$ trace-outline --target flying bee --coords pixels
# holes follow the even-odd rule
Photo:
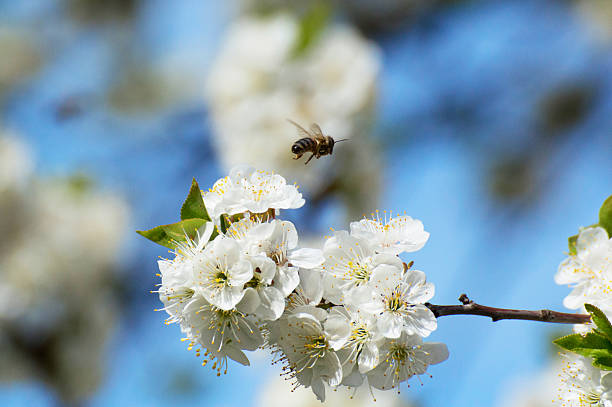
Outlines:
[[[289,122],[296,126],[298,133],[302,138],[296,141],[292,146],[291,150],[294,155],[295,153],[294,159],[299,159],[307,152],[311,152],[312,154],[305,163],[305,166],[314,156],[318,159],[322,156],[333,154],[333,148],[335,143],[348,140],[349,139],[344,139],[336,141],[330,136],[325,136],[318,124],[314,123],[310,126],[310,131],[306,130],[294,121],[288,119]]]

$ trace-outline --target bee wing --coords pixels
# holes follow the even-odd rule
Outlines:
[[[313,136],[316,137],[324,137],[323,133],[319,125],[315,123],[312,123],[310,127],[310,130]]]
[[[305,137],[310,138],[312,137],[310,133],[297,123],[290,119],[286,119],[297,128],[298,132],[298,133],[301,137]]]

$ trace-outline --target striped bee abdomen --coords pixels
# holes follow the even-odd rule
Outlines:
[[[311,138],[303,138],[298,140],[293,144],[291,149],[292,153],[297,154],[302,154],[308,151],[313,152],[315,151],[317,144],[315,140]]]

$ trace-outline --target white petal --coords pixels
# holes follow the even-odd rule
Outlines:
[[[289,296],[298,285],[300,281],[300,278],[298,274],[298,269],[294,267],[289,267],[283,266],[277,268],[277,273],[274,282],[273,286],[280,290],[285,297]]]
[[[567,308],[571,309],[575,309],[579,308],[583,306],[587,299],[587,295],[589,286],[583,282],[582,284],[575,287],[569,295],[565,297],[563,301],[563,305]]]
[[[248,261],[246,259],[242,259],[235,263],[231,268],[228,273],[229,281],[230,285],[237,287],[241,287],[250,280],[253,276],[253,271],[252,264]]]
[[[296,247],[298,242],[298,235],[295,227],[292,222],[286,221],[276,221],[275,225],[274,238],[276,239],[285,241],[288,249],[292,249]]]
[[[586,272],[580,272],[581,265],[577,263],[574,257],[567,257],[559,266],[557,272],[554,277],[555,284],[564,285],[571,284],[590,279],[592,277]]]
[[[407,281],[407,284],[411,286],[408,293],[407,300],[412,303],[425,303],[433,297],[435,292],[435,288],[433,284],[425,282],[425,274],[417,270],[409,270],[406,274],[410,276],[414,276],[415,274],[420,273],[420,276],[415,279],[409,277],[403,281]]]
[[[264,341],[260,331],[256,325],[247,323],[246,320],[242,319],[242,322],[236,332],[237,333],[238,341],[237,345],[242,349],[253,351],[260,347]]]
[[[383,264],[376,267],[372,273],[370,280],[371,285],[377,293],[383,293],[390,290],[393,290],[400,282],[403,270],[400,268],[385,264]]]
[[[318,249],[306,248],[294,250],[288,254],[288,259],[291,264],[298,267],[310,269],[320,266],[324,261],[323,255],[322,251]]]
[[[300,286],[304,294],[309,301],[311,303],[316,305],[321,301],[323,294],[322,274],[319,271],[315,270],[300,269],[298,273],[299,274]]]
[[[433,313],[425,306],[421,305],[418,305],[413,308],[414,313],[412,317],[406,319],[405,322],[406,330],[408,334],[416,334],[422,337],[426,337],[430,335],[430,333],[437,329],[437,320]]]
[[[238,243],[234,239],[228,238],[220,235],[215,238],[211,244],[211,252],[210,254],[216,257],[223,257],[223,261],[228,264],[232,264],[239,260],[240,256],[240,247]]]
[[[308,315],[310,319],[309,320],[315,321],[320,328],[320,322],[325,320],[328,316],[328,312],[323,309],[310,305],[306,305],[304,306],[298,306],[293,309],[294,315],[298,317]]]
[[[283,313],[285,306],[285,302],[283,294],[277,289],[273,287],[265,287],[260,293],[261,306],[257,313],[264,319],[273,321],[281,317]]]
[[[340,385],[343,377],[342,368],[338,357],[335,352],[328,352],[325,358],[327,363],[329,363],[329,367],[333,369],[333,373],[330,376],[328,381],[331,386],[336,386]]]
[[[339,312],[335,312],[331,311],[324,324],[324,328],[327,335],[330,346],[335,350],[337,350],[343,347],[351,333],[351,327],[349,321],[346,316]]]
[[[315,378],[317,379],[313,379],[311,383],[311,387],[313,392],[316,396],[319,401],[324,402],[325,400],[325,387],[322,380],[319,378]]]
[[[364,380],[364,376],[360,373],[356,366],[355,366],[348,375],[343,378],[342,385],[345,386],[353,387],[357,387],[362,385]],[[344,372],[344,367],[343,370]]]
[[[422,345],[421,350],[425,351],[428,355],[428,364],[432,365],[440,363],[448,359],[449,355],[448,349],[445,343],[441,343],[431,342],[427,342]]]
[[[211,236],[215,229],[215,226],[213,222],[206,222],[203,226],[198,229],[199,238],[198,247],[203,248],[210,239]]]
[[[403,268],[403,264],[401,260],[397,255],[386,253],[378,253],[373,256],[373,260],[374,264],[378,265],[381,264],[385,264],[393,266],[400,268]]]
[[[224,310],[229,310],[233,309],[236,305],[241,300],[244,293],[242,289],[235,287],[226,287],[217,292],[212,294],[208,291],[203,291],[204,298],[212,304]]]
[[[403,327],[403,319],[401,316],[395,315],[389,312],[385,312],[379,317],[377,325],[381,332],[384,337],[391,338],[396,338],[400,337]]]
[[[248,236],[250,240],[255,241],[265,241],[270,239],[273,234],[275,227],[275,223],[262,223],[256,226],[255,226],[248,231]]]
[[[255,289],[251,287],[244,289],[244,294],[241,300],[236,307],[239,311],[244,313],[249,314],[253,313],[260,305],[260,300],[259,295]]]
[[[245,366],[249,366],[250,364],[249,360],[248,359],[244,353],[238,348],[233,346],[227,346],[227,345],[223,347],[223,353],[225,354],[231,359]]]
[[[358,358],[359,372],[363,374],[375,368],[378,363],[379,353],[378,348],[375,344],[371,343],[367,343],[362,349],[361,353]]]
[[[586,250],[592,245],[599,242],[607,241],[608,237],[607,232],[601,227],[590,227],[582,230],[579,234],[576,244],[576,250],[579,252]]]

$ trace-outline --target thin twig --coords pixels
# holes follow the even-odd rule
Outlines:
[[[536,321],[554,323],[577,324],[585,324],[591,321],[590,315],[586,314],[575,314],[558,312],[545,309],[539,310],[523,310],[496,308],[481,305],[474,302],[469,299],[465,293],[459,297],[459,301],[464,305],[437,305],[428,303],[424,304],[435,314],[436,318],[451,315],[476,315],[490,317],[493,322],[505,319],[512,319]]]

